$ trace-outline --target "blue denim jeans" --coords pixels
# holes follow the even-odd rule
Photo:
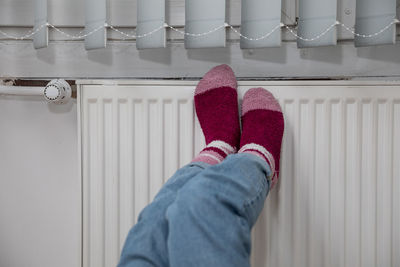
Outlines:
[[[242,153],[228,156],[222,163],[213,166],[200,162],[191,163],[180,169],[169,179],[158,193],[152,203],[143,209],[139,216],[137,224],[131,229],[126,239],[118,267],[145,267],[149,266],[166,267],[195,267],[199,266],[212,267],[243,267],[250,266],[251,234],[251,229],[255,223],[262,209],[269,190],[269,183],[266,178],[271,172],[270,168],[265,161],[252,154]]]

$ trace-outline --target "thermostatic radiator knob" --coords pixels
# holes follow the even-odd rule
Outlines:
[[[68,102],[71,98],[72,90],[70,86],[65,80],[61,79],[54,79],[49,82],[46,86],[44,90],[44,96],[48,102],[59,104],[63,104]]]

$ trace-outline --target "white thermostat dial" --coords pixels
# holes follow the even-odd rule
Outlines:
[[[52,103],[61,104],[67,103],[70,99],[71,98],[72,90],[70,86],[65,80],[61,79],[54,79],[49,82],[46,86],[44,90],[44,95],[47,101]]]

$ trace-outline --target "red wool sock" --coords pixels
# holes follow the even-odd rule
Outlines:
[[[237,84],[235,76],[231,68],[226,65],[220,65],[208,71],[199,83],[196,88],[194,97],[196,113],[203,131],[207,145],[192,162],[197,162],[199,161],[214,165],[219,163],[229,154],[236,152],[239,144],[240,136],[239,116],[237,94]]]
[[[245,93],[242,104],[242,133],[239,153],[251,153],[265,160],[270,166],[272,173],[268,179],[271,179],[271,188],[276,184],[279,174],[279,167],[281,146],[284,128],[284,118],[279,103],[270,92],[262,88],[252,88]]]

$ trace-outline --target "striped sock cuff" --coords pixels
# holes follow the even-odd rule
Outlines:
[[[262,146],[254,143],[249,143],[251,144],[247,144],[240,148],[241,149],[237,152],[240,153],[248,153],[253,154],[265,160],[269,165],[271,170],[271,175],[267,178],[274,182],[277,178],[277,174],[275,166],[275,162],[274,158],[271,153]]]
[[[222,156],[217,152],[210,150],[205,150],[207,151],[202,150],[198,155],[198,156],[193,159],[192,162],[197,162],[199,161],[213,165],[220,163],[225,158]]]
[[[191,161],[194,162],[199,161],[214,165],[219,163],[222,162],[227,155],[237,152],[236,148],[225,142],[220,140],[216,140],[211,142]]]
[[[214,140],[207,145],[205,149],[210,148],[216,148],[224,152],[226,156],[233,153],[236,153],[237,149],[229,144],[223,141],[219,140]]]

